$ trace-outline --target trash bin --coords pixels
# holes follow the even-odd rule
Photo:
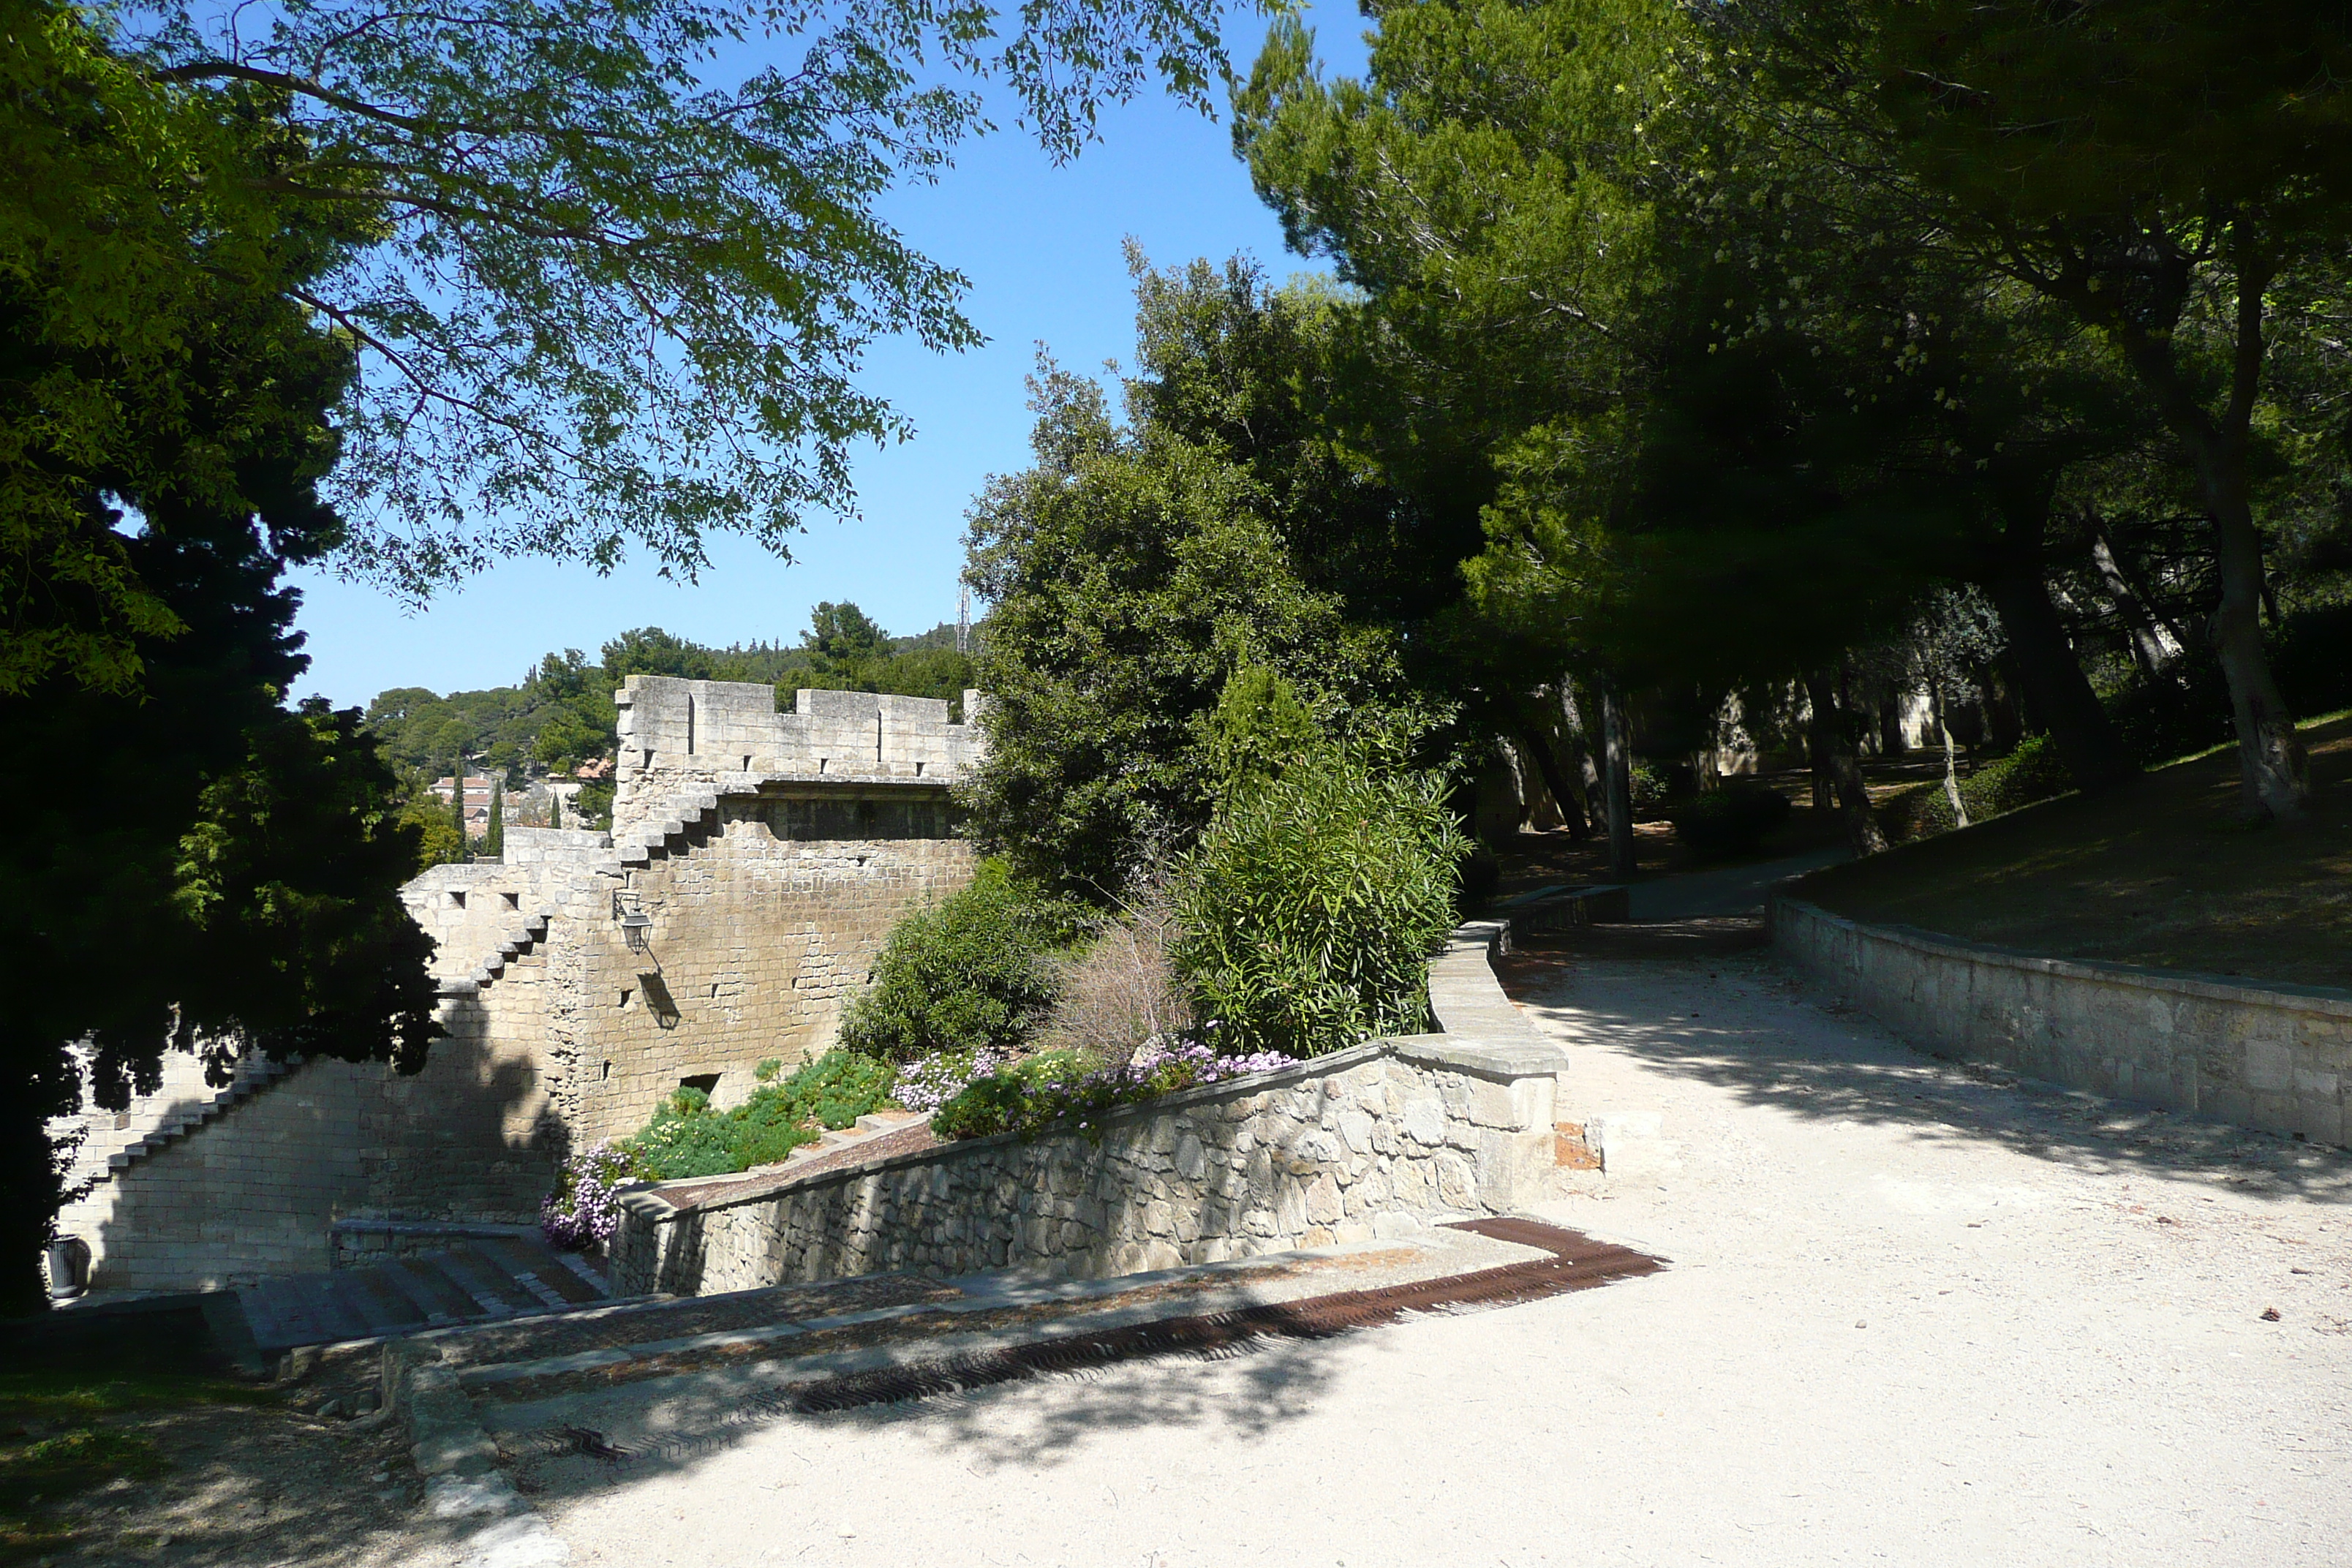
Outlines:
[[[76,1236],[58,1236],[47,1242],[49,1296],[54,1300],[71,1300],[84,1293],[88,1288],[91,1252],[87,1243]]]

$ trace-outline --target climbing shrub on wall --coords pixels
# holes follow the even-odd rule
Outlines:
[[[1419,1032],[1427,1026],[1426,959],[1453,926],[1456,868],[1470,847],[1446,806],[1442,775],[1382,767],[1367,755],[1328,747],[1297,761],[1271,779],[1243,780],[1231,788],[1179,875],[1177,963],[1193,988],[1197,1016],[1220,1026],[1219,1049],[1236,1053],[1271,1050],[1302,1058],[1341,1048],[1370,1035]]]

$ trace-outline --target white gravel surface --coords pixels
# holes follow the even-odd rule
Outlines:
[[[1438,1319],[1221,1362],[1164,1361],[881,1409],[736,1425],[722,1446],[677,1464],[545,1460],[528,1468],[541,1508],[581,1563],[612,1564],[1294,1565],[1614,1563],[2340,1564],[2352,1559],[2352,1161],[2289,1142],[2185,1123],[1917,1057],[1859,1018],[1810,1002],[1755,957],[1571,963],[1528,996],[1531,1014],[1575,1049],[1574,1112],[1659,1118],[1655,1141],[1612,1145],[1616,1168],[1600,1194],[1561,1199],[1545,1216],[1670,1258],[1669,1272],[1523,1307]]]

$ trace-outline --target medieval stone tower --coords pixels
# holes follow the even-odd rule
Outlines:
[[[937,700],[802,689],[791,712],[779,712],[770,686],[632,676],[622,689],[613,832],[508,829],[503,862],[436,867],[402,890],[412,915],[435,937],[445,1037],[420,1075],[331,1061],[242,1064],[231,1086],[208,1089],[188,1058],[173,1058],[163,1089],[121,1114],[90,1112],[73,1181],[90,1184],[58,1224],[92,1245],[94,1284],[181,1289],[329,1266],[341,1231],[532,1219],[561,1158],[577,1147],[635,1131],[682,1083],[705,1088],[723,1105],[748,1094],[757,1062],[802,1060],[831,1046],[847,994],[865,981],[885,933],[908,910],[970,881],[972,852],[956,833],[950,790],[973,755],[978,733]]]

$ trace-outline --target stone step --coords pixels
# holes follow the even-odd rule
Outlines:
[[[463,1242],[444,1251],[394,1258],[368,1267],[271,1279],[234,1292],[259,1351],[268,1359],[299,1346],[400,1336],[432,1328],[601,1308],[610,1304],[610,1289],[594,1269],[526,1236]]]

